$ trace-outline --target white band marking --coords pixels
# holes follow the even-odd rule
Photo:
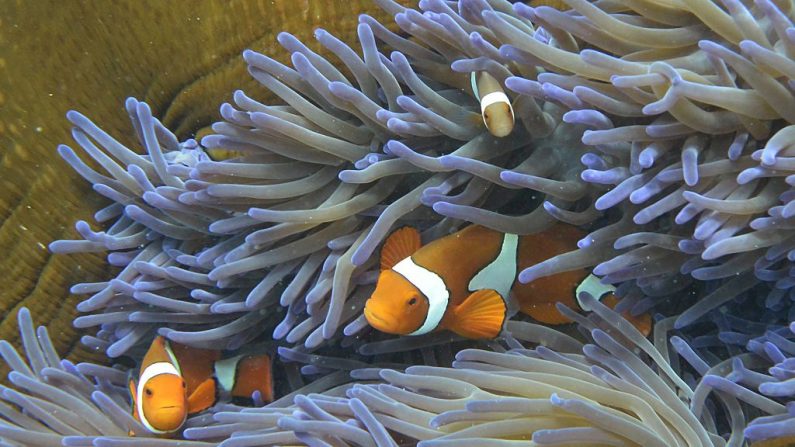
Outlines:
[[[221,389],[226,392],[231,392],[235,385],[237,369],[239,362],[245,355],[239,355],[237,356],[220,360],[215,362],[214,369],[216,378]]]
[[[487,124],[485,120],[485,114],[486,108],[493,104],[503,102],[508,105],[511,116],[513,117],[514,112],[513,111],[512,106],[508,97],[504,92],[500,91],[496,91],[488,94],[483,97],[480,102],[482,116],[485,124]]]
[[[168,340],[164,340],[164,348],[172,364],[173,364],[177,371],[180,376],[181,374],[181,368],[180,368],[178,360],[172,349],[169,341]]]
[[[590,273],[578,286],[575,292],[576,300],[583,311],[592,311],[591,307],[584,304],[580,297],[581,293],[586,292],[588,293],[597,300],[601,300],[602,297],[608,293],[613,293],[616,289],[612,284],[602,284],[600,278]]]
[[[484,289],[493,289],[499,293],[503,299],[507,302],[511,288],[516,278],[517,266],[518,235],[512,234],[505,234],[503,238],[501,249],[496,258],[473,276],[468,285],[469,292]]]
[[[158,375],[165,374],[171,374],[181,376],[174,365],[168,362],[158,362],[152,364],[145,368],[140,377],[137,389],[136,409],[141,423],[150,431],[155,434],[165,434],[167,431],[160,430],[153,427],[145,417],[143,409],[143,396],[146,384],[150,379]]]
[[[477,72],[471,72],[470,81],[472,90],[475,97],[480,102],[479,91],[477,84]]]
[[[421,335],[429,332],[435,329],[441,321],[446,311],[449,300],[449,292],[444,282],[440,276],[433,272],[425,268],[414,263],[410,256],[394,266],[392,270],[403,276],[426,296],[429,302],[429,308],[425,320],[420,328],[408,335]]]

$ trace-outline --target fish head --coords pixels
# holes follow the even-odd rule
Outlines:
[[[514,114],[510,104],[507,100],[503,101],[494,102],[490,104],[482,110],[482,117],[485,124],[490,133],[497,137],[504,137],[508,135],[512,132],[514,125]]]
[[[369,324],[377,330],[387,333],[401,335],[407,335],[421,327],[427,315],[429,307],[428,299],[412,284],[405,277],[390,269],[381,271],[375,290],[365,305],[364,314]]]
[[[188,412],[187,386],[184,380],[180,375],[166,373],[153,376],[146,382],[139,397],[141,403],[142,415],[152,428],[164,432],[172,432],[178,430],[186,420]]]

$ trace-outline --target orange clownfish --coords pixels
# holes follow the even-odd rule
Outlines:
[[[132,379],[128,382],[131,395],[133,417],[154,434],[167,436],[179,431],[189,415],[205,410],[215,404],[219,393],[229,394],[233,397],[250,398],[255,391],[260,391],[263,401],[270,402],[274,399],[271,372],[271,357],[265,354],[243,355],[221,360],[220,351],[194,348],[170,342],[161,336],[157,336],[143,358],[137,383]]]
[[[559,224],[544,232],[525,236],[501,233],[478,225],[473,225],[421,247],[419,232],[415,228],[404,227],[391,234],[381,251],[381,271],[375,290],[365,305],[364,314],[370,325],[383,332],[402,335],[420,335],[439,329],[447,329],[467,338],[494,338],[499,334],[508,315],[507,299],[511,291],[520,311],[543,323],[558,324],[571,322],[555,308],[557,301],[575,309],[577,292],[587,291],[612,307],[617,301],[610,286],[601,285],[596,278],[585,270],[569,271],[538,279],[528,284],[518,283],[517,272],[563,252],[570,251],[584,234],[572,226]],[[642,333],[649,334],[651,327],[650,316],[631,317],[625,314]]]
[[[761,440],[751,443],[751,447],[790,447],[795,445],[795,436],[788,436],[784,437],[777,437]]]
[[[565,1],[561,0],[534,0],[529,2],[530,6],[534,7],[543,6],[549,6],[562,11],[566,10],[571,9],[566,3]]]
[[[487,129],[493,136],[500,137],[504,137],[508,135],[513,131],[515,118],[512,106],[508,97],[497,79],[485,71],[480,73],[473,72],[471,75],[471,87],[475,96],[480,103],[482,119]]]

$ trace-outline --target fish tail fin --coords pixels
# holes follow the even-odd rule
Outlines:
[[[501,331],[506,318],[507,311],[504,299],[494,289],[481,289],[472,293],[460,304],[451,310],[453,313],[446,328],[462,336],[473,339],[494,338],[498,336]]]
[[[234,387],[231,393],[233,397],[251,398],[254,392],[259,391],[264,402],[268,403],[272,402],[274,397],[272,371],[272,360],[270,356],[266,354],[260,354],[247,356],[239,360],[237,367],[237,373]]]

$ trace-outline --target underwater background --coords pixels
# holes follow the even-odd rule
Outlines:
[[[0,30],[0,174],[1,308],[0,354],[10,375],[0,390],[1,445],[127,446],[132,445],[608,445],[790,445],[795,437],[795,348],[793,299],[795,110],[795,30],[790,0],[618,0],[512,3],[500,0],[374,1],[5,3]],[[379,277],[379,252],[389,233],[405,224],[418,227],[425,244],[463,228],[469,222],[514,235],[543,234],[559,225],[580,229],[568,252],[523,269],[518,280],[530,282],[570,272],[592,273],[617,287],[615,311],[585,293],[578,308],[559,309],[572,323],[551,327],[517,313],[496,339],[468,340],[444,330],[418,336],[391,336],[372,329],[361,312]],[[193,348],[233,351],[256,345],[272,353],[275,401],[269,405],[220,402],[186,420],[183,432],[158,438],[132,416],[128,381],[156,334]],[[494,137],[484,124],[469,74],[493,76],[511,100],[515,126],[507,137]],[[648,337],[627,321],[646,315],[655,323]]]
[[[346,40],[353,39],[358,13],[369,12],[385,18],[370,1],[290,2],[250,1],[225,3],[208,1],[173,3],[152,2],[112,4],[104,1],[52,2],[6,2],[3,7],[0,47],[3,74],[0,78],[1,148],[0,238],[5,252],[0,269],[11,278],[0,289],[0,309],[6,317],[0,327],[0,338],[17,342],[18,334],[14,317],[19,306],[28,306],[37,316],[37,322],[58,333],[54,346],[65,356],[77,349],[77,359],[90,354],[78,342],[79,333],[72,326],[80,296],[68,294],[73,283],[97,281],[107,277],[109,270],[102,254],[78,254],[70,257],[52,256],[45,247],[53,240],[74,236],[74,220],[91,220],[94,212],[106,203],[55,152],[56,145],[70,141],[70,127],[64,116],[71,108],[103,117],[102,127],[123,143],[131,145],[136,141],[123,108],[123,100],[131,95],[151,104],[165,124],[183,139],[218,119],[218,106],[238,88],[267,96],[271,94],[248,76],[240,52],[251,46],[287,62],[288,55],[274,37],[283,30],[307,40],[315,27],[325,26]],[[57,6],[58,14],[49,13]]]

